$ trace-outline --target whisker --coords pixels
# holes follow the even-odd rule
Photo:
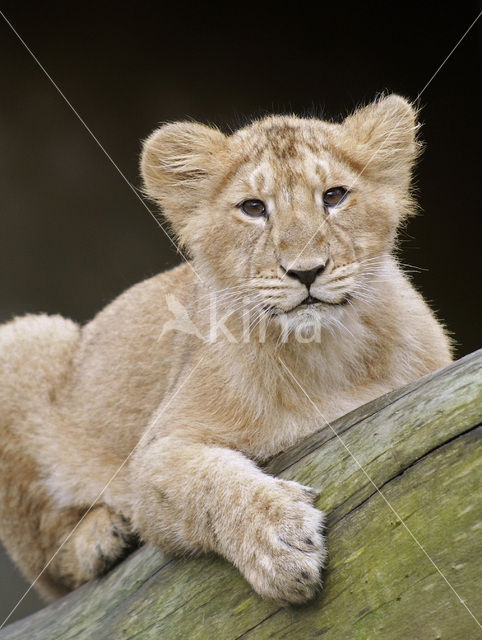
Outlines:
[[[211,308],[213,304],[221,306],[225,303],[234,303],[238,300],[247,299],[247,292],[244,290],[233,292],[227,292],[223,295],[215,296],[208,302],[201,307],[197,307],[201,311]]]
[[[252,313],[261,306],[265,305],[265,300],[260,300],[262,301],[258,302],[244,311],[244,313],[240,316],[243,321],[245,317],[251,313]]]
[[[354,335],[339,318],[332,317],[330,319],[333,323],[335,326],[339,327],[344,330],[355,340],[355,336]]]
[[[239,312],[240,310],[244,310],[246,307],[246,311],[248,311],[254,307],[264,303],[263,299],[260,301],[256,301],[260,299],[258,298],[256,299],[244,299],[238,303],[235,307],[229,308],[229,317],[234,314]]]
[[[198,299],[201,299],[208,296],[215,295],[228,291],[234,290],[239,288],[245,286],[246,283],[248,279],[246,279],[246,281],[217,290],[210,290],[203,294],[198,297]]]
[[[254,323],[249,325],[248,330],[248,337],[250,337],[255,328],[258,326],[263,319],[268,317],[266,312],[264,308],[259,310],[257,316],[257,320],[256,317]]]
[[[401,267],[408,267],[415,270],[417,272],[428,272],[429,270],[428,268],[424,268],[409,264],[400,262],[397,261],[397,265]]]

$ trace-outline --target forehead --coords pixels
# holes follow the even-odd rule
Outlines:
[[[232,139],[236,167],[232,177],[255,192],[274,192],[281,188],[291,190],[301,186],[312,187],[323,185],[332,178],[334,173],[339,173],[341,168],[330,144],[328,132],[321,121],[284,117],[278,117],[259,121],[233,135]]]

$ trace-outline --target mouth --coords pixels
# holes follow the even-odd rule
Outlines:
[[[302,309],[314,305],[326,305],[336,307],[340,307],[348,304],[351,298],[351,294],[347,294],[338,302],[320,299],[313,296],[309,295],[301,302],[297,305],[287,310],[281,310],[271,306],[264,307],[264,311],[270,316],[272,317],[290,313],[299,309]]]
[[[321,304],[333,306],[342,306],[348,303],[350,299],[350,295],[346,294],[341,300],[336,302],[334,301],[330,301],[316,298],[316,297],[309,295],[300,303],[294,308],[294,309],[315,304]]]

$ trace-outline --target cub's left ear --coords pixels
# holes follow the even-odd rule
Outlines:
[[[353,157],[362,172],[375,179],[401,186],[407,186],[409,181],[411,168],[420,151],[420,145],[416,139],[416,133],[419,127],[416,121],[417,112],[409,102],[400,96],[393,94],[382,98],[367,106],[358,110],[342,123],[349,155]]]

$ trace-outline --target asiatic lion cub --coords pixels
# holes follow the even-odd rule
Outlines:
[[[228,136],[215,129],[191,122],[168,124],[155,131],[144,144],[142,171],[146,191],[160,206],[191,261],[130,288],[84,327],[57,316],[33,315],[16,319],[0,328],[1,539],[27,579],[33,581],[52,558],[36,585],[47,599],[58,596],[101,573],[124,554],[134,535],[173,554],[215,551],[235,564],[260,595],[285,603],[311,599],[319,585],[325,551],[322,533],[323,514],[313,506],[314,490],[264,474],[253,461],[266,459],[322,426],[316,407],[329,421],[382,394],[446,364],[452,359],[448,339],[424,301],[402,274],[392,253],[398,225],[414,210],[409,191],[411,168],[418,151],[414,110],[403,98],[391,95],[355,112],[340,124],[282,116],[264,118]],[[93,501],[96,505],[70,534]]]

